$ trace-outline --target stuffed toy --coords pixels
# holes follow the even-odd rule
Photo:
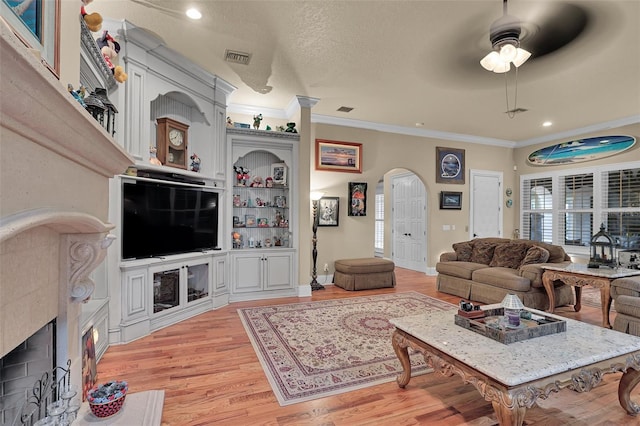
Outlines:
[[[124,69],[120,66],[115,66],[113,62],[117,56],[120,50],[120,44],[105,30],[100,38],[96,40],[106,63],[113,73],[115,80],[121,83],[127,80],[128,76],[124,71]]]
[[[255,176],[252,181],[250,185],[250,187],[264,187],[264,185],[263,178],[259,176]]]
[[[85,11],[85,6],[91,3],[94,0],[81,0],[82,4],[81,9],[81,14],[85,23],[90,31],[95,32],[100,31],[103,20],[102,16],[96,12],[89,14]]]

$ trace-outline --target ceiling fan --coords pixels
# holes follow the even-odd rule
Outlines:
[[[493,50],[480,61],[485,69],[498,73],[508,72],[511,64],[518,67],[530,58],[538,58],[563,48],[578,38],[588,26],[591,19],[588,10],[574,3],[546,2],[527,3],[528,11],[523,12],[526,16],[522,19],[508,13],[507,0],[503,0],[503,15],[491,24],[489,36]]]

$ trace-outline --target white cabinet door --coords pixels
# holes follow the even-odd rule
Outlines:
[[[225,253],[221,255],[214,255],[213,260],[214,269],[213,272],[213,282],[214,290],[213,288],[214,295],[223,294],[228,293],[229,289],[228,287],[227,258]]]
[[[149,307],[147,295],[148,295],[148,274],[146,266],[145,268],[128,270],[123,274],[122,302],[122,319],[124,323],[148,316],[148,307]]]
[[[280,290],[293,288],[292,271],[292,253],[275,253],[265,256],[264,265],[264,290]]]
[[[260,291],[263,289],[262,282],[262,273],[264,260],[262,252],[252,252],[250,253],[244,253],[233,256],[233,284],[232,289],[233,293],[242,293]]]

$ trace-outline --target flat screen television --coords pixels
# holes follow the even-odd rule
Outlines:
[[[122,220],[122,259],[144,258],[212,249],[218,245],[218,193],[203,188],[172,184],[167,182],[133,181],[123,181]]]

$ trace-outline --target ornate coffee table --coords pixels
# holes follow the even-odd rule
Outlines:
[[[542,281],[549,299],[549,307],[548,312],[554,313],[555,303],[554,281],[559,280],[566,284],[574,287],[576,299],[574,310],[579,313],[581,306],[581,294],[582,286],[589,285],[600,289],[601,297],[601,304],[603,319],[603,327],[611,328],[609,317],[610,309],[612,300],[610,294],[610,284],[612,280],[619,278],[640,275],[640,270],[627,269],[623,268],[588,268],[587,265],[572,263],[566,266],[556,266],[549,264],[541,266],[544,270]]]
[[[392,339],[392,345],[403,367],[403,372],[397,378],[398,385],[403,388],[409,383],[411,376],[411,366],[408,348],[418,351],[434,370],[448,376],[458,374],[465,383],[471,383],[484,399],[492,403],[500,425],[522,425],[527,408],[531,408],[537,399],[546,399],[553,393],[565,388],[580,392],[587,392],[600,383],[605,374],[623,372],[618,389],[618,397],[621,405],[631,416],[640,413],[640,407],[630,399],[630,393],[640,381],[640,338],[578,321],[557,317],[567,322],[567,331],[506,345],[454,324],[454,314],[458,311],[454,310],[433,312],[389,320],[396,327]],[[545,315],[542,311],[527,309],[534,313]],[[493,309],[499,305],[488,305]]]

